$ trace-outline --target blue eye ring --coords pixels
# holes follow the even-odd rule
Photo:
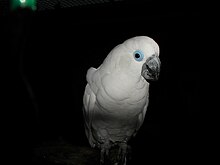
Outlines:
[[[133,54],[134,59],[139,62],[143,60],[144,58],[144,53],[142,51],[138,50],[136,50]]]

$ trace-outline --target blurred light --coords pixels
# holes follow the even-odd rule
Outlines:
[[[11,10],[16,10],[18,8],[30,8],[32,10],[36,10],[36,0],[11,0],[10,3]]]

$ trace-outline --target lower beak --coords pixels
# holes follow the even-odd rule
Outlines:
[[[142,68],[142,73],[141,73],[143,77],[147,80],[154,81],[158,80],[160,71],[160,67],[161,63],[159,57],[156,55],[151,55],[153,56],[149,57],[143,65]]]

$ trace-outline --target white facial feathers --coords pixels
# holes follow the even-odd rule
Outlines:
[[[139,36],[128,39],[121,44],[117,46],[110,52],[108,56],[103,63],[104,67],[107,68],[112,71],[115,69],[120,69],[121,71],[125,71],[128,73],[134,74],[134,73],[139,75],[136,76],[140,76],[141,72],[141,69],[143,64],[147,59],[148,58],[154,54],[158,56],[159,56],[159,47],[157,43],[152,39],[148,37],[144,36]],[[141,61],[137,61],[134,59],[134,55],[135,51],[139,51],[143,53],[143,58]],[[104,65],[109,65],[108,67]]]

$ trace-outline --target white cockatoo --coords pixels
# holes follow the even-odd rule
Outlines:
[[[110,147],[117,145],[119,146],[119,154],[121,164],[126,164],[127,143],[130,138],[135,135],[143,123],[149,102],[148,98],[149,96],[149,80],[157,80],[160,72],[159,47],[155,41],[149,37],[145,36],[138,36],[129,39],[115,47],[108,55],[102,64],[96,69],[92,67],[88,69],[86,77],[87,81],[83,98],[83,111],[85,122],[85,131],[89,142],[92,147],[97,147],[101,149],[100,162],[103,165],[106,155],[108,155]]]

